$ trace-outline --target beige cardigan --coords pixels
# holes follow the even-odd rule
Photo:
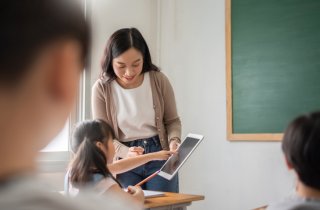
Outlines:
[[[153,100],[155,112],[155,122],[162,148],[169,151],[169,141],[177,137],[180,142],[181,134],[181,122],[177,112],[176,104],[173,89],[167,77],[163,73],[155,71],[149,71],[150,77]],[[111,86],[111,82],[107,79],[98,79],[93,86],[92,91],[92,114],[94,119],[103,119],[113,127],[117,139],[119,139],[119,134],[121,131],[118,126],[117,122],[116,111],[112,95]],[[114,144],[116,148],[116,156],[124,158],[128,152],[128,147],[115,140]]]

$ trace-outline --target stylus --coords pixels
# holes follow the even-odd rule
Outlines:
[[[157,175],[160,171],[159,169],[158,171],[157,171],[146,178],[140,182],[135,185],[136,186],[140,186],[147,182]]]

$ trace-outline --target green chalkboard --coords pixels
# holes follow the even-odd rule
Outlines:
[[[230,96],[229,109],[231,120],[230,125],[232,134],[258,134],[254,138],[259,138],[259,134],[274,134],[283,132],[289,121],[299,114],[316,110],[320,110],[320,0],[228,0],[227,8],[229,17],[227,25],[227,32],[230,46],[226,48],[230,57],[227,61],[230,73],[229,84]]]

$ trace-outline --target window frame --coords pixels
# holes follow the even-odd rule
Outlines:
[[[84,70],[80,77],[79,88],[77,96],[75,108],[72,111],[68,119],[69,123],[68,144],[68,151],[39,151],[39,156],[37,160],[38,171],[42,173],[49,173],[64,172],[68,166],[72,156],[72,152],[70,147],[70,143],[73,129],[75,124],[85,119],[86,103],[86,99],[85,101],[86,95],[86,70]]]
[[[48,173],[65,172],[72,157],[72,152],[70,147],[70,143],[73,129],[75,124],[86,119],[86,115],[90,117],[90,109],[91,105],[86,103],[86,96],[90,97],[91,83],[90,85],[91,76],[89,67],[91,62],[91,57],[90,52],[87,57],[88,58],[87,63],[88,65],[86,66],[81,74],[75,108],[72,110],[68,119],[69,121],[68,148],[68,151],[40,151],[37,161],[38,168],[38,172],[43,173]],[[81,0],[85,16],[88,22],[91,22],[90,10],[91,8],[91,0]]]

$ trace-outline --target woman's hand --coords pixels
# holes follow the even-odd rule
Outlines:
[[[152,160],[166,160],[173,154],[174,154],[176,153],[172,151],[162,150],[162,151],[150,153],[147,155],[150,155]]]
[[[175,152],[176,152],[180,145],[179,141],[175,139],[173,140],[171,140],[169,145],[170,151]]]
[[[127,157],[135,157],[143,154],[144,150],[144,148],[143,148],[139,146],[140,147],[130,147],[128,152]]]
[[[144,193],[140,186],[128,186],[128,193],[132,195],[137,201],[144,202]]]

